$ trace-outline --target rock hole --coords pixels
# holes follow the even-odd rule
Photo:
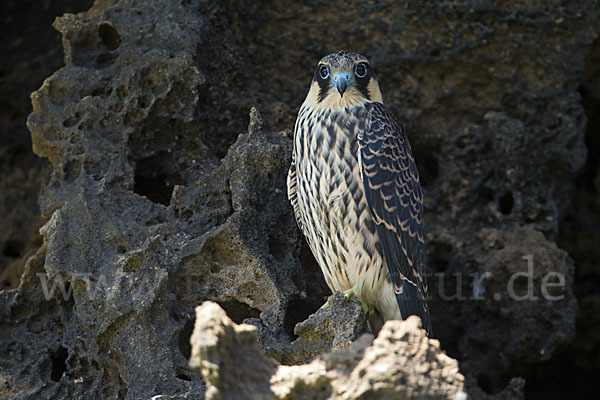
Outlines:
[[[434,154],[425,154],[422,164],[422,168],[419,170],[421,182],[423,186],[430,186],[435,182],[439,175],[439,165],[437,160]]]
[[[104,99],[108,98],[112,92],[112,88],[108,86],[103,86],[105,87],[100,87],[96,88],[91,92],[91,96],[96,97],[100,97]]]
[[[428,250],[428,262],[429,272],[436,273],[440,273],[446,271],[449,261],[452,256],[453,251],[453,247],[448,243],[442,242],[436,240],[434,241],[428,242],[427,246]],[[432,277],[428,279],[435,279]]]
[[[109,50],[115,50],[120,46],[121,42],[121,38],[117,30],[110,24],[105,22],[100,24],[99,31],[99,35],[102,42]]]
[[[118,384],[119,382],[118,398],[121,399],[125,399],[127,398],[128,388],[126,384],[119,374]]]
[[[72,182],[80,175],[81,171],[81,162],[77,160],[72,160],[68,162],[67,162],[63,169],[65,180],[68,182]]]
[[[81,113],[77,112],[74,112],[76,113],[72,116],[68,118],[63,121],[63,127],[68,128],[74,126],[80,121],[81,117]]]
[[[419,175],[422,186],[429,186],[434,184],[439,175],[439,163],[436,155],[439,154],[439,146],[428,144],[422,144],[418,141],[415,141],[413,148],[413,152]]]
[[[190,338],[193,331],[195,319],[190,319],[185,322],[184,328],[180,332],[178,338],[178,346],[181,353],[188,361],[191,354],[191,349]]]
[[[128,90],[127,86],[119,86],[116,91],[117,95],[121,100],[125,99],[128,95]]]
[[[155,216],[154,216],[145,222],[145,226],[151,226],[161,224],[166,222],[166,219],[161,215],[157,215]]]
[[[127,250],[127,248],[125,244],[118,244],[117,247],[117,252],[120,254],[124,254]]]
[[[465,135],[461,136],[459,136],[455,141],[455,146],[460,149],[462,149],[466,148],[466,147],[469,142],[469,137]]]
[[[294,329],[297,324],[307,319],[311,314],[315,313],[324,302],[319,296],[303,298],[298,295],[289,297],[284,320],[284,329],[292,341],[298,337],[294,333]]]
[[[147,198],[152,202],[165,205],[169,205],[174,186],[175,185],[170,185],[165,181],[165,177],[160,175],[155,177],[147,177],[141,176],[136,173],[134,180],[134,192]]]
[[[180,374],[176,375],[177,378],[183,380],[187,381],[191,381],[191,377],[185,374]]]
[[[134,192],[149,199],[151,201],[158,204],[169,205],[175,184],[180,184],[181,178],[178,174],[172,154],[168,152],[161,152],[153,156],[135,161],[134,188]]]
[[[302,267],[302,274],[305,282],[297,282],[298,287],[310,289],[310,292],[324,302],[327,296],[331,295],[331,291],[326,283],[321,269],[306,241],[304,239],[300,248],[299,256],[299,260]]]
[[[493,389],[492,384],[492,382],[489,376],[482,374],[477,376],[477,380],[478,384],[483,391],[488,394],[492,394]]]
[[[153,97],[150,95],[142,95],[137,98],[137,100],[139,107],[144,109],[150,106],[153,102]]]
[[[512,193],[513,192],[507,191],[499,198],[498,203],[498,207],[501,213],[505,215],[509,215],[512,212],[514,204],[514,201]]]
[[[50,377],[52,381],[59,382],[66,369],[66,361],[68,357],[68,353],[65,347],[61,346],[55,351],[50,354],[50,357],[52,365],[51,375]]]
[[[2,254],[6,257],[15,259],[20,257],[23,252],[24,248],[24,244],[20,240],[10,239],[5,242],[2,250]]]
[[[13,321],[18,321],[18,320],[27,316],[31,313],[30,309],[27,305],[23,304],[17,304],[11,308],[11,316],[12,314]]]
[[[235,300],[227,300],[229,301],[219,302],[219,304],[226,312],[229,318],[238,324],[243,323],[244,319],[253,317],[257,319],[260,315],[260,311],[242,302]]]
[[[479,189],[479,194],[481,199],[485,199],[489,202],[493,202],[495,198],[495,191],[494,191],[488,187],[483,187]]]
[[[99,68],[103,69],[108,67],[114,63],[118,56],[117,54],[109,53],[102,53],[96,57],[96,64]]]
[[[288,252],[287,245],[281,237],[268,234],[268,240],[269,252],[277,261],[282,262],[284,261],[286,257]]]

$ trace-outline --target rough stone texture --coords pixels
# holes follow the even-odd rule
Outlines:
[[[354,297],[347,298],[340,292],[335,292],[329,299],[330,307],[310,315],[307,319],[295,325],[292,338],[297,337],[291,342],[289,337],[271,329],[259,318],[252,317],[244,319],[244,323],[257,327],[258,336],[262,351],[282,364],[290,365],[307,363],[311,361],[318,355],[336,349],[347,347],[363,333],[369,331],[367,323],[367,316],[362,307],[360,300]],[[288,313],[295,313],[294,309],[290,309]]]
[[[59,0],[41,3],[29,0],[17,2],[12,1],[2,2],[0,6],[0,36],[4,40],[0,50],[0,216],[0,290],[18,287],[26,260],[40,247],[42,240],[38,230],[44,222],[40,215],[37,199],[50,174],[49,163],[31,153],[31,138],[24,123],[31,110],[30,92],[40,87],[43,79],[62,66],[62,51],[60,47],[60,34],[51,28],[51,24],[56,15],[71,11],[88,9],[93,1]]]
[[[184,356],[188,355],[186,322],[190,317],[186,312],[200,299],[218,300],[235,315],[259,317],[273,331],[283,330],[288,298],[300,292],[292,280],[294,273],[301,276],[298,262],[291,256],[297,244],[283,242],[281,226],[292,226],[293,220],[281,191],[268,192],[266,188],[283,186],[285,177],[284,168],[289,162],[289,139],[283,134],[264,134],[257,132],[241,136],[220,165],[201,179],[221,189],[216,194],[209,184],[197,181],[192,196],[185,187],[175,185],[169,209],[131,191],[108,186],[104,177],[98,180],[80,174],[73,184],[80,186],[52,216],[42,230],[47,246],[43,278],[69,282],[72,293],[73,322],[63,329],[74,328],[79,334],[64,337],[60,342],[64,349],[69,377],[64,375],[56,380],[112,373],[116,380],[91,382],[86,391],[97,397],[113,396],[137,398],[145,395],[186,393],[193,397],[202,393],[203,387],[197,375],[187,369]],[[76,395],[81,386],[62,386],[68,395]],[[92,373],[87,366],[91,357],[98,364]],[[16,298],[10,300],[12,310],[20,304]],[[45,388],[39,388],[39,395],[45,394]],[[275,254],[269,254],[269,244]],[[106,204],[119,205],[114,209]]]
[[[176,398],[198,398],[205,390],[202,377],[187,366],[195,307],[206,299],[218,302],[236,324],[246,320],[257,326],[262,349],[282,361],[293,355],[294,327],[319,308],[328,292],[316,264],[297,229],[284,191],[295,113],[305,95],[316,60],[339,47],[366,53],[375,65],[386,101],[407,128],[421,174],[426,198],[427,256],[433,277],[430,281],[433,330],[443,349],[460,362],[467,390],[476,398],[561,398],[592,387],[600,356],[596,321],[599,295],[596,242],[600,231],[598,137],[599,6],[596,1],[551,1],[543,4],[481,1],[452,2],[255,2],[223,1],[97,0],[89,12],[57,18],[54,26],[63,37],[65,66],[46,79],[32,96],[33,110],[28,122],[35,154],[50,161],[35,161],[22,134],[26,92],[61,63],[31,56],[33,68],[2,56],[2,130],[9,133],[0,137],[0,205],[7,216],[0,221],[0,268],[5,289],[0,292],[0,397],[33,398],[97,397],[148,398],[159,394]],[[533,255],[535,294],[546,272],[560,272],[565,278],[562,301],[511,301],[506,292],[511,273],[526,270],[525,255]],[[6,54],[18,54],[19,43],[49,44],[37,21],[21,23],[14,3],[8,2],[3,28],[15,37]],[[470,299],[445,301],[442,295],[454,293],[459,275],[461,292]],[[576,304],[573,293],[579,300],[576,340],[566,345],[574,334]],[[492,274],[475,282],[469,274]],[[575,259],[575,284],[572,262],[556,242]],[[552,385],[567,381],[570,392]],[[41,190],[39,215],[34,203]],[[31,75],[20,84],[20,72]],[[43,224],[43,242],[36,230]]]
[[[269,379],[277,368],[277,363],[270,358],[263,355],[260,350],[257,339],[256,328],[246,324],[237,325],[228,317],[223,309],[216,303],[208,301],[196,308],[196,319],[191,339],[191,348],[190,367],[201,371],[207,386],[205,399],[240,398],[261,398],[260,394],[265,394],[269,392]],[[244,365],[251,366],[251,368],[239,368]]]
[[[560,227],[559,245],[568,251],[573,258],[576,266],[574,291],[579,305],[576,328],[577,333],[574,341],[560,347],[550,360],[541,365],[528,378],[528,396],[537,399],[556,398],[560,393],[566,374],[570,385],[579,390],[579,397],[584,397],[593,387],[600,365],[600,287],[600,270],[598,266],[600,262],[600,189],[600,154],[592,149],[600,149],[600,61],[600,41],[596,40],[593,48],[586,60],[586,65],[581,85],[582,102],[588,117],[586,132],[586,146],[590,149],[585,167],[578,173],[574,181],[571,198]]]
[[[312,315],[306,320],[296,325],[294,331],[298,337],[291,345],[289,351],[285,353],[282,361],[286,364],[303,364],[312,361],[317,355],[349,346],[363,333],[367,331],[367,318],[359,299],[353,296],[347,299],[341,292],[336,292],[329,298],[329,307]]]
[[[502,230],[491,228],[483,229],[462,246],[462,251],[449,260],[447,272],[434,285],[445,288],[440,297],[433,300],[433,305],[447,315],[457,316],[456,320],[448,323],[446,329],[452,328],[452,334],[459,337],[458,344],[462,368],[472,373],[484,387],[505,385],[516,373],[524,373],[526,369],[542,361],[548,360],[558,345],[573,339],[575,332],[576,301],[571,289],[565,282],[573,282],[574,265],[566,252],[546,240],[542,233],[528,225],[523,227],[516,226]],[[439,339],[451,342],[451,338],[443,331]],[[559,277],[563,277],[563,285],[559,285]]]
[[[323,355],[311,363],[299,366],[282,366],[262,354],[258,345],[256,328],[248,324],[236,325],[216,303],[206,302],[196,308],[196,322],[191,339],[192,349],[190,367],[200,370],[207,384],[206,399],[330,399],[348,399],[367,398],[390,399],[435,398],[467,399],[463,391],[464,377],[459,373],[457,362],[443,353],[437,340],[427,338],[418,318],[412,317],[405,321],[391,321],[386,323],[374,341],[372,335],[367,334],[357,340],[353,346]],[[331,304],[331,311],[343,312],[345,305],[341,302],[335,302]],[[252,368],[240,368],[240,365],[252,365]],[[325,314],[327,310],[319,310],[316,314]]]

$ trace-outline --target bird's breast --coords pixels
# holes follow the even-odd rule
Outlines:
[[[299,178],[310,180],[314,190],[313,194],[318,197],[318,201],[326,208],[342,206],[350,201],[348,196],[358,196],[362,194],[359,187],[360,174],[358,163],[358,142],[357,133],[360,129],[364,129],[364,116],[359,108],[340,111],[323,110],[315,111],[308,109],[301,111],[297,127],[296,140],[297,160],[299,160],[299,171],[303,176]]]
[[[360,276],[365,272],[370,265],[382,265],[375,250],[377,240],[375,234],[375,228],[369,212],[364,194],[358,159],[358,133],[365,130],[366,117],[363,110],[358,108],[342,112],[324,111],[316,111],[309,109],[301,109],[296,126],[294,147],[296,164],[298,203],[300,217],[306,229],[305,233],[312,250],[323,270],[328,284],[335,290],[348,289],[361,280]]]
[[[358,132],[364,131],[366,120],[366,111],[363,106],[338,110],[330,110],[326,109],[316,110],[305,108],[301,109],[296,128],[296,147],[303,153],[301,159],[328,163],[335,162],[353,164],[358,162]]]

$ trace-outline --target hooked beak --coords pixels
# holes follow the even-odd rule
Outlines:
[[[349,86],[351,77],[349,73],[345,72],[339,72],[334,74],[333,79],[333,83],[340,94],[343,98],[343,95],[348,86]]]

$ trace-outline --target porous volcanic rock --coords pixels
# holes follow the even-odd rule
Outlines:
[[[207,300],[216,301],[236,324],[247,321],[258,327],[261,349],[289,363],[309,360],[291,355],[295,327],[316,311],[330,292],[294,221],[285,186],[295,114],[306,93],[317,59],[340,48],[367,54],[376,69],[385,101],[407,129],[423,182],[433,335],[462,368],[466,390],[475,398],[518,398],[543,392],[544,370],[559,347],[573,338],[578,295],[582,297],[578,328],[580,366],[563,354],[553,376],[591,376],[598,348],[594,325],[599,292],[593,252],[584,251],[598,237],[598,158],[593,150],[586,165],[586,148],[597,145],[597,91],[599,6],[596,1],[552,1],[541,4],[478,1],[422,2],[305,2],[301,1],[243,2],[204,0],[96,0],[90,11],[58,17],[53,25],[62,35],[64,66],[49,76],[31,96],[33,110],[28,120],[34,153],[48,161],[37,162],[10,127],[7,141],[0,138],[1,205],[7,216],[0,225],[0,262],[6,289],[0,291],[0,396],[22,398],[148,398],[159,395],[181,398],[200,398],[206,389],[201,374],[188,367],[195,306]],[[526,272],[531,255],[535,300],[517,301],[509,296],[508,285],[515,273]],[[565,283],[550,293],[563,298],[550,301],[540,294],[547,273],[561,274]],[[14,125],[10,86],[3,103],[3,120]],[[19,30],[30,43],[43,43],[36,28]],[[574,284],[573,261],[556,243],[573,253],[579,280]],[[3,66],[3,81],[20,76]],[[514,281],[517,294],[523,293],[524,276]],[[446,299],[458,288],[466,299]],[[39,75],[40,68],[10,69]]]
[[[49,178],[50,166],[47,160],[37,157],[31,150],[31,135],[24,124],[31,109],[30,93],[38,88],[45,78],[62,66],[63,52],[60,46],[60,34],[53,29],[51,24],[55,17],[65,12],[89,9],[92,0],[57,0],[38,4],[31,2],[1,2],[0,7],[0,37],[4,38],[0,51],[0,216],[0,290],[17,288],[27,260],[42,245],[42,238],[38,232],[44,221],[40,214],[38,198]]]
[[[441,398],[454,399],[467,399],[463,390],[464,378],[458,370],[458,363],[441,352],[438,340],[427,338],[418,317],[412,317],[404,321],[390,321],[385,324],[375,339],[369,333],[360,338],[350,347],[320,356],[309,364],[293,366],[283,366],[262,354],[258,345],[256,328],[248,324],[237,325],[227,317],[226,312],[215,303],[207,302],[196,308],[196,323],[191,337],[192,351],[190,365],[201,372],[207,384],[206,399],[213,399],[345,399],[369,398],[386,399]],[[330,305],[332,312],[343,312],[344,304],[336,301]],[[317,314],[327,312],[320,309]]]

